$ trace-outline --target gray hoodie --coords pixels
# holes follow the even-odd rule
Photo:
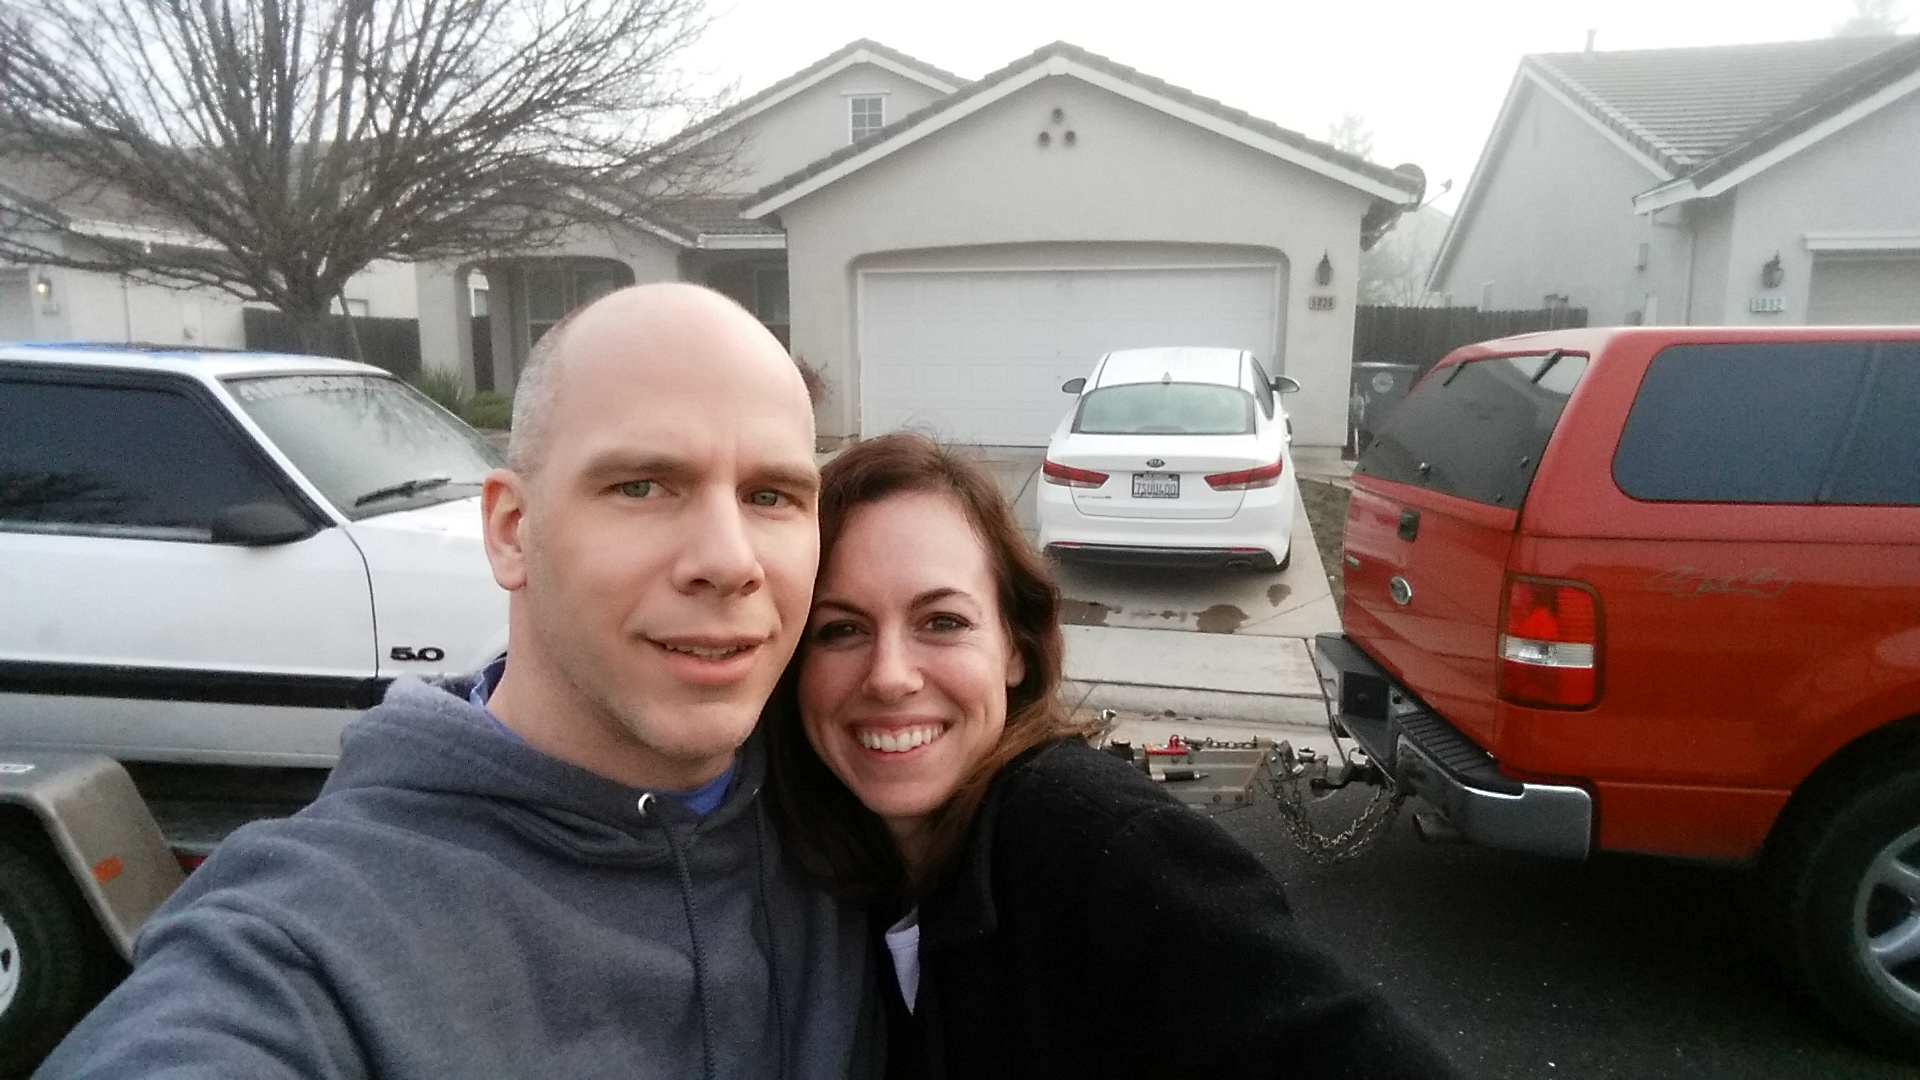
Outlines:
[[[44,1063],[36,1077],[383,1078],[390,1080],[509,1080],[513,1078],[833,1078],[865,1075],[868,960],[862,917],[808,886],[782,857],[758,797],[765,766],[756,741],[747,744],[726,800],[707,817],[543,755],[500,730],[465,700],[466,683],[440,688],[405,679],[344,734],[341,759],[319,800],[292,818],[250,825],[228,839],[142,930],[133,973]]]

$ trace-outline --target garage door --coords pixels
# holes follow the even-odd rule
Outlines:
[[[989,445],[1042,446],[1072,401],[1059,390],[1062,381],[1088,375],[1101,354],[1117,348],[1188,345],[1245,348],[1270,361],[1278,325],[1279,277],[1276,266],[1195,269],[906,272],[868,271],[860,277],[861,433],[870,435],[905,427],[926,430],[943,439]]]
[[[1819,325],[1920,325],[1920,256],[1871,259],[1822,259],[1815,262],[1811,280],[1808,323]]]

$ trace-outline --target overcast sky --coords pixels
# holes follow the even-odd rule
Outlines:
[[[945,3],[851,0],[708,0],[716,21],[690,63],[749,94],[859,37],[869,37],[967,78],[978,78],[1052,40],[1062,39],[1319,139],[1344,112],[1364,115],[1374,133],[1374,160],[1389,166],[1410,160],[1428,171],[1430,192],[1452,177],[1455,189],[1435,204],[1449,210],[1466,183],[1522,54],[1583,49],[1588,29],[1597,30],[1596,49],[1615,50],[1823,38],[1854,11],[1853,0],[1283,0],[1252,2],[1209,0],[1131,4],[1085,0],[953,0]],[[1920,31],[1919,0],[1895,0],[1906,31]]]

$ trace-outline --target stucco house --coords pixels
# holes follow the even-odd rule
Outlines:
[[[231,295],[210,288],[184,289],[144,283],[127,277],[45,265],[0,263],[0,342],[49,341],[124,342],[237,349],[246,346],[242,312],[247,305]],[[43,213],[51,211],[84,236],[106,242],[134,242],[192,248],[212,246],[204,238],[118,192],[67,174],[44,160],[0,154],[0,203],[30,204]],[[348,314],[403,319],[415,317],[415,272],[410,265],[381,260],[350,280],[343,292]],[[74,238],[62,243],[88,243]]]
[[[1920,37],[1867,37],[1720,47],[1531,55],[1523,59],[1428,280],[1433,293],[1485,308],[1566,304],[1587,309],[1592,324],[1920,323],[1920,64]]]
[[[1058,388],[1112,348],[1177,344],[1249,347],[1305,387],[1291,402],[1297,444],[1334,446],[1343,442],[1361,237],[1383,232],[1424,187],[1416,171],[1390,170],[1063,42],[1049,45],[973,83],[864,40],[749,98],[688,137],[739,140],[730,216],[720,199],[664,209],[654,228],[580,237],[561,260],[482,267],[494,288],[494,384],[505,388],[537,329],[601,285],[578,277],[602,266],[606,284],[672,279],[704,281],[743,299],[825,378],[829,394],[818,415],[822,436],[838,440],[913,425],[948,439],[994,445],[1042,445],[1068,403]],[[467,267],[420,268],[423,361],[471,373],[471,343],[460,341]],[[524,289],[500,303],[516,272],[574,283]]]

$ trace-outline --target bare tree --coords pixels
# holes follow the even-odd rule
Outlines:
[[[1870,36],[1897,34],[1905,19],[1895,15],[1898,0],[1853,0],[1855,15],[1834,27],[1833,34],[1837,37]]]
[[[633,220],[659,197],[686,192],[721,165],[707,148],[665,152],[671,134],[714,103],[694,95],[675,65],[706,24],[699,0],[0,0],[0,185],[0,259],[106,272],[176,287],[205,287],[277,307],[293,320],[308,347],[316,345],[329,308],[349,278],[377,259],[431,260],[538,249],[579,224]]]
[[[1327,142],[1338,149],[1370,161],[1373,153],[1373,136],[1370,126],[1363,115],[1344,113],[1337,123],[1329,125]]]

